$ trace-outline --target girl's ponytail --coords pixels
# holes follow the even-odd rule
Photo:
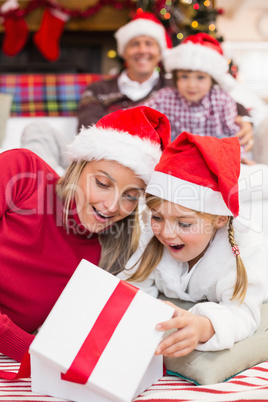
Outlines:
[[[228,236],[230,245],[231,245],[233,253],[236,259],[236,263],[237,275],[236,281],[232,298],[232,300],[236,299],[240,299],[242,303],[246,295],[248,280],[246,270],[243,262],[241,258],[239,248],[235,241],[234,237],[233,218],[234,217],[230,217],[229,220]]]

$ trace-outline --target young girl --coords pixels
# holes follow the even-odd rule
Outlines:
[[[201,137],[184,132],[167,147],[155,169],[146,191],[146,201],[151,213],[151,223],[152,233],[145,230],[138,249],[128,262],[127,267],[119,276],[129,281],[155,297],[161,292],[169,298],[175,298],[196,303],[188,312],[175,306],[176,312],[172,320],[158,324],[157,330],[176,330],[160,343],[157,352],[167,356],[183,356],[195,349],[202,351],[214,351],[232,347],[234,343],[252,335],[260,323],[260,307],[267,295],[267,256],[262,236],[244,227],[237,218],[239,213],[238,182],[240,167],[240,153],[239,140],[235,138],[218,139],[211,137]]]
[[[165,88],[160,90],[148,100],[144,104],[157,110],[163,113],[168,117],[171,124],[171,139],[174,140],[181,132],[186,131],[205,136],[213,136],[220,138],[237,135],[240,126],[236,122],[236,118],[238,114],[237,104],[227,92],[234,84],[234,80],[228,72],[228,62],[218,41],[207,34],[203,33],[199,33],[185,38],[181,44],[171,49],[166,50],[163,57],[163,61],[166,71],[173,74],[173,79],[175,84],[175,88]],[[246,156],[243,152],[242,159]]]
[[[87,259],[93,263],[111,272],[120,271],[138,244],[139,234],[138,215],[137,211],[139,198],[143,192],[163,149],[169,143],[170,127],[167,118],[160,113],[146,107],[139,107],[113,113],[103,118],[95,125],[81,131],[70,146],[69,153],[72,162],[65,175],[61,178],[40,158],[29,150],[21,149],[12,150],[0,154],[1,181],[0,186],[0,263],[1,271],[0,294],[0,352],[20,362],[34,337],[33,332],[37,330],[42,324],[82,258]]]

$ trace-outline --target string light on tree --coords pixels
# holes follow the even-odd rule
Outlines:
[[[138,8],[136,11],[137,14],[141,15],[144,11],[142,8]]]
[[[179,32],[177,35],[177,39],[182,40],[184,36],[183,33]]]
[[[107,57],[113,59],[117,57],[117,52],[114,50],[112,49],[107,52]]]
[[[231,75],[235,78],[237,77],[238,71],[238,66],[236,64],[235,65],[231,59],[228,61],[229,67],[229,71]]]

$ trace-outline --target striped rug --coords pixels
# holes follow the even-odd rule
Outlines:
[[[197,402],[202,401],[207,402],[211,401],[216,402],[227,402],[236,401],[240,402],[247,401],[255,402],[260,401],[268,401],[268,361],[267,361],[243,372],[226,382],[207,386],[197,386],[185,380],[172,376],[165,376],[134,400],[136,402],[140,401],[155,402],[168,402],[172,401],[181,402]],[[30,379],[24,379],[13,381],[0,380],[0,401],[9,402],[64,402],[65,400],[47,396],[41,395],[31,392],[31,383]],[[17,371],[19,364],[4,356],[0,355],[0,370]]]

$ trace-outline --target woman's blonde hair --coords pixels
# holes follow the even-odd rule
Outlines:
[[[59,179],[57,183],[56,190],[57,194],[63,202],[63,221],[66,226],[68,226],[68,217],[71,205],[74,200],[77,189],[78,182],[82,171],[88,162],[86,161],[73,161],[63,176]]]
[[[128,260],[137,248],[140,234],[140,230],[138,210],[138,205],[130,215],[108,227],[106,230],[99,234],[99,239],[101,246],[101,256],[99,264],[100,267],[114,274],[121,272],[124,268]],[[56,187],[56,191],[63,203],[63,210],[64,214],[63,219],[64,224],[68,227],[68,217],[71,206],[75,198],[78,182],[81,174],[88,161],[73,161],[63,176],[59,180]]]
[[[141,282],[148,278],[151,273],[156,267],[160,262],[163,255],[164,247],[154,235],[146,247],[145,250],[140,258],[134,266],[129,269],[133,269],[132,268],[139,264],[137,269],[128,279],[128,281],[132,281]],[[236,281],[233,294],[232,299],[238,299],[242,303],[245,297],[248,283],[246,270],[240,255],[236,255],[236,268],[237,272]],[[158,207],[164,200],[158,197],[146,193],[146,204],[149,209],[153,209]],[[233,217],[229,217],[229,221],[228,234],[229,242],[232,248],[237,245],[234,238]],[[199,215],[211,217],[213,215],[196,211],[195,212]]]
[[[117,274],[123,270],[127,262],[138,246],[140,234],[139,216],[138,211],[138,207],[137,205],[132,214],[119,221],[114,224],[104,232],[100,234],[101,252],[101,258],[99,263],[100,267],[113,274]]]

